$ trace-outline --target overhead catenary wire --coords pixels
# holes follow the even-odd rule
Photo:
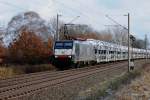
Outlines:
[[[73,14],[74,11],[77,12],[76,10],[67,6],[63,3],[59,1],[53,0],[53,1],[57,6],[57,4],[62,6],[66,8],[70,8],[67,10],[73,11],[69,14],[73,15],[74,13]],[[69,13],[68,11],[67,13]],[[58,13],[58,12],[57,11],[57,13]],[[59,13],[60,13],[60,12],[59,11]]]
[[[68,10],[77,12],[78,13],[81,15],[85,16],[86,19],[92,21],[93,23],[97,23],[97,20],[92,19],[92,18],[88,16],[90,15],[85,14],[85,13],[78,10],[69,6],[65,5],[64,3],[57,0],[53,0],[54,2],[63,6],[67,8],[68,8]]]
[[[0,1],[0,4],[4,4],[4,5],[13,7],[19,9],[17,8],[24,10],[29,10],[27,9],[22,7],[11,3],[9,2],[4,1]]]
[[[116,24],[122,27],[127,30],[128,30],[128,28],[122,25],[110,17],[111,16],[106,15],[105,16]]]

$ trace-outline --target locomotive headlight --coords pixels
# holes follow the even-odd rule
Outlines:
[[[58,58],[58,56],[55,56],[55,58]]]
[[[68,57],[71,58],[71,56]]]

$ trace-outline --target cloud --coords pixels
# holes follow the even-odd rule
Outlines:
[[[0,9],[0,13],[2,13],[0,16],[0,20],[4,20],[8,22],[12,17],[18,13],[28,10],[36,11],[36,12],[40,14],[41,17],[47,20],[48,20],[52,17],[55,17],[57,13],[61,14],[61,20],[68,22],[70,21],[77,16],[81,16],[73,23],[77,23],[88,24],[94,27],[95,29],[100,30],[101,30],[107,27],[104,25],[109,25],[114,24],[116,24],[104,16],[107,14],[115,20],[121,24],[127,26],[127,17],[123,16],[123,15],[128,13],[128,11],[131,15],[131,32],[135,34],[135,35],[139,37],[144,36],[144,34],[150,32],[149,24],[150,22],[150,5],[149,7],[150,1],[148,0],[99,0],[16,0],[6,1],[9,3],[7,4],[1,2],[7,2],[4,0],[0,0],[0,6],[4,9]]]

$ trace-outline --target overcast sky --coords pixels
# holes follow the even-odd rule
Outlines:
[[[105,15],[108,15],[122,25],[127,26],[127,16],[123,16],[128,13],[132,14],[131,15],[131,32],[135,34],[136,36],[140,38],[144,38],[145,33],[146,35],[147,33],[150,38],[150,0],[8,0],[0,0],[0,25],[5,24],[9,21],[10,21],[11,18],[19,13],[27,11],[36,11],[43,19],[48,20],[53,17],[56,17],[57,12],[58,13],[62,15],[60,19],[66,21],[64,22],[69,22],[77,16],[81,16],[76,20],[75,19],[74,23],[78,23],[91,25],[93,27],[98,30],[102,30],[102,29],[106,28],[106,25],[116,25],[112,21],[108,19]]]

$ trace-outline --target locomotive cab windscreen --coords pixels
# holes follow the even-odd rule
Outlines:
[[[54,49],[72,49],[73,47],[73,41],[57,41],[56,40]]]
[[[67,41],[63,40],[65,41],[56,41],[54,46],[54,50],[55,58],[60,57],[71,57],[72,53],[73,45],[73,41]]]

